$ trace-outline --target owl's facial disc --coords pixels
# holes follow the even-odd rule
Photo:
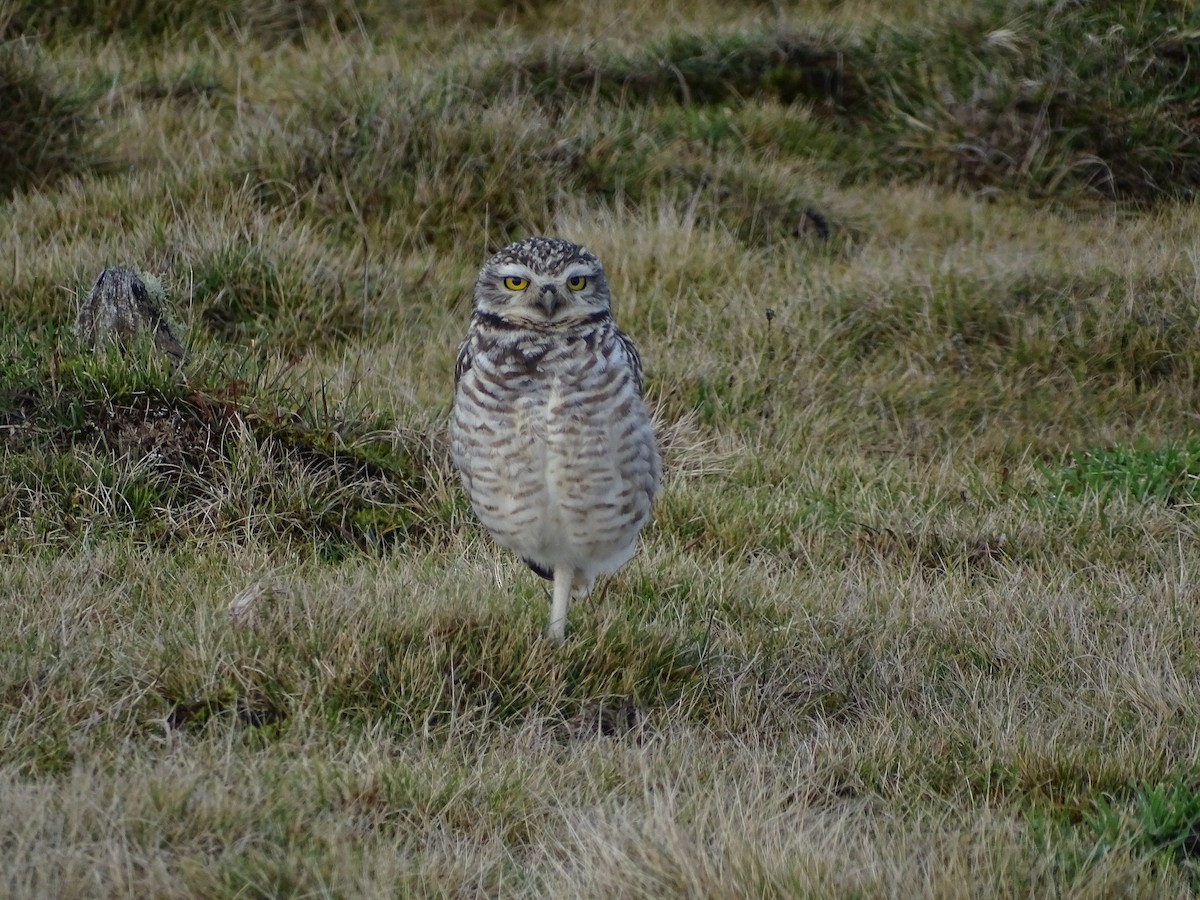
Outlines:
[[[583,262],[572,264],[555,273],[542,273],[522,263],[510,262],[495,267],[492,273],[492,283],[507,316],[524,318],[537,323],[553,323],[566,322],[590,315],[605,305],[604,294],[597,290],[603,278],[593,265]]]

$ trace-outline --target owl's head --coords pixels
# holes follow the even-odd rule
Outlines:
[[[563,327],[609,314],[611,301],[609,289],[600,261],[582,246],[561,239],[541,237],[530,237],[504,248],[485,263],[476,282],[474,293],[474,310],[515,324],[540,329]]]

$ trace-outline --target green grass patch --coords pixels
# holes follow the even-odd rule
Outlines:
[[[1128,447],[1097,448],[1073,453],[1070,462],[1058,469],[1043,465],[1042,470],[1054,497],[1082,496],[1097,497],[1102,506],[1120,497],[1140,501],[1160,501],[1172,506],[1193,506],[1200,498],[1200,441],[1190,441],[1157,446],[1144,441]]]
[[[1182,775],[1177,779],[1159,784],[1135,787],[1122,797],[1109,797],[1096,801],[1092,810],[1084,816],[1080,828],[1094,835],[1096,841],[1092,854],[1097,857],[1125,848],[1171,863],[1194,863],[1200,852],[1200,793],[1194,776]],[[1195,881],[1198,875],[1193,868],[1192,876]]]

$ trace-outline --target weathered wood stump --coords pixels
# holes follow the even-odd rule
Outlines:
[[[113,340],[123,347],[132,346],[145,337],[151,337],[156,349],[180,363],[185,357],[184,348],[172,333],[162,311],[166,296],[156,278],[125,268],[111,268],[103,271],[98,278],[87,301],[81,307],[77,321],[78,334],[89,349],[96,349]]]

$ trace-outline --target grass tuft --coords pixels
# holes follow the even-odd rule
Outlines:
[[[360,269],[348,271],[302,255],[304,250],[278,244],[235,241],[192,261],[192,305],[209,335],[228,345],[257,348],[289,358],[298,358],[371,332],[373,324],[372,315],[379,302],[379,293]]]
[[[1036,195],[1074,194],[1082,190],[1126,200],[1144,201],[1193,195],[1200,184],[1200,141],[1193,125],[1200,114],[1200,90],[1187,74],[1200,58],[1199,20],[1193,4],[1167,0],[1132,6],[1112,0],[1095,4],[1029,5],[1008,0],[991,0],[966,14],[952,13],[933,34],[895,34],[878,48],[884,52],[878,70],[886,80],[875,100],[887,98],[877,112],[883,145],[894,147],[888,157],[911,173],[973,188],[1018,187]]]
[[[70,541],[99,529],[120,528],[152,546],[173,546],[189,540],[272,540],[309,545],[322,555],[381,550],[425,534],[437,515],[421,503],[431,468],[438,465],[427,442],[418,435],[393,431],[385,422],[348,418],[332,410],[319,394],[295,391],[285,374],[270,381],[231,379],[219,368],[202,362],[182,375],[155,355],[127,356],[114,351],[79,357],[68,350],[49,359],[34,357],[18,362],[0,402],[0,413],[8,429],[8,446],[21,454],[4,480],[13,514],[4,537],[11,544]]]
[[[8,197],[18,190],[45,187],[61,177],[100,167],[100,161],[95,148],[96,119],[92,106],[92,98],[59,82],[51,72],[41,52],[23,41],[0,39],[0,107],[5,111],[0,120],[0,199]]]

